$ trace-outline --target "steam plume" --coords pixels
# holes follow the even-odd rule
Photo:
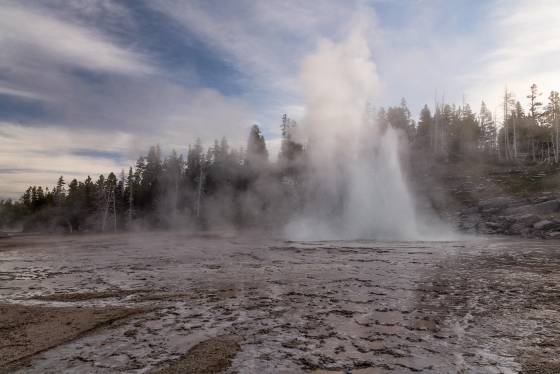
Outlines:
[[[371,238],[412,239],[418,236],[415,211],[412,198],[404,180],[399,157],[399,135],[393,128],[381,128],[368,117],[366,109],[370,100],[374,99],[379,86],[378,76],[365,35],[365,23],[359,23],[345,41],[338,43],[322,39],[315,52],[304,59],[300,78],[304,93],[306,108],[303,124],[309,143],[309,153],[311,168],[307,182],[309,196],[300,216],[288,225],[287,230],[291,237],[302,239]]]

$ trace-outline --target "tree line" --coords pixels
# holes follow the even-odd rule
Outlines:
[[[478,114],[474,114],[468,103],[460,106],[455,105],[436,103],[434,113],[425,105],[421,112],[417,126],[410,131],[414,133],[414,144],[423,151],[428,150],[437,157],[449,160],[454,160],[485,157],[489,160],[523,163],[531,162],[552,164],[560,162],[560,96],[557,90],[550,92],[546,104],[542,102],[537,86],[532,84],[526,97],[527,103],[525,110],[520,101],[514,99],[513,93],[506,88],[499,113],[492,113],[483,101]],[[496,120],[500,114],[501,121]]]
[[[20,225],[26,230],[73,231],[114,231],[141,228],[182,228],[201,229],[231,226],[238,228],[272,228],[283,222],[287,222],[302,205],[310,191],[306,189],[305,177],[309,167],[306,144],[297,138],[297,123],[284,114],[281,121],[282,140],[280,152],[276,161],[270,161],[265,139],[257,125],[251,127],[245,150],[232,148],[225,137],[205,149],[200,139],[188,148],[186,158],[174,151],[164,157],[159,146],[154,146],[127,171],[100,176],[95,180],[88,176],[83,182],[73,178],[69,183],[61,176],[54,187],[30,186],[18,200],[0,200],[0,228]],[[507,89],[504,93],[501,124],[496,120],[497,116],[483,102],[477,115],[467,103],[461,105],[436,103],[434,110],[424,105],[417,122],[413,120],[404,98],[398,106],[381,108],[373,115],[381,128],[392,127],[401,131],[410,147],[410,156],[436,162],[456,162],[553,163],[560,162],[560,99],[557,91],[551,92],[546,103],[541,103],[537,85],[532,85],[527,95],[526,110]]]

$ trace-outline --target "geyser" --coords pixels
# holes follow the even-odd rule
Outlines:
[[[309,142],[308,151],[311,167],[306,179],[308,197],[300,215],[287,226],[288,236],[297,239],[416,239],[418,235],[414,205],[402,171],[399,155],[399,134],[392,128],[382,128],[367,115],[368,102],[374,99],[379,83],[377,73],[365,35],[366,28],[358,25],[343,42],[337,43],[327,40],[321,40],[315,52],[305,58],[302,65],[300,80],[304,91],[305,113],[303,120],[303,130]]]

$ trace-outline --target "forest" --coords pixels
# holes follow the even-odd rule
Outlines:
[[[312,189],[306,181],[310,166],[306,154],[312,142],[301,139],[296,122],[284,114],[281,119],[282,140],[280,152],[275,161],[270,161],[264,137],[257,125],[251,127],[246,147],[242,149],[232,148],[224,137],[205,149],[200,139],[189,147],[186,157],[174,151],[164,157],[159,146],[154,146],[129,169],[79,181],[75,179],[68,181],[62,175],[53,187],[30,186],[18,200],[0,200],[0,228],[20,227],[27,231],[75,232],[80,231],[114,231],[150,228],[201,229],[223,227],[272,229],[287,222],[304,204]],[[553,90],[545,100],[534,83],[525,96],[524,105],[505,89],[500,113],[492,113],[483,101],[477,114],[468,104],[435,103],[435,109],[425,105],[419,115],[418,121],[413,120],[404,97],[398,106],[383,108],[369,114],[381,129],[391,127],[400,131],[410,160],[421,159],[437,165],[461,162],[515,164],[556,164],[560,162],[560,94]]]

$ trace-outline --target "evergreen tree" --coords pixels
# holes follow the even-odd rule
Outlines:
[[[386,117],[388,122],[393,128],[402,130],[407,136],[410,141],[414,138],[415,132],[415,126],[414,122],[411,118],[411,115],[406,103],[406,100],[402,97],[400,106],[396,107],[389,107],[387,111]]]
[[[57,182],[56,186],[54,190],[54,195],[55,201],[57,205],[61,205],[64,201],[65,195],[65,184],[66,184],[63,178],[63,176],[60,176]]]
[[[560,160],[560,95],[558,91],[552,91],[548,98],[548,103],[546,107],[544,115],[546,119],[546,123],[551,135],[552,142],[554,151],[554,161],[559,164]]]
[[[132,167],[130,167],[128,173],[125,184],[125,195],[124,200],[125,198],[126,209],[127,225],[130,226],[134,218],[134,212],[135,214],[134,205],[134,195],[137,185],[134,175]]]
[[[297,129],[297,123],[289,118],[285,113],[282,117],[281,129],[282,137],[281,147],[279,155],[279,161],[283,164],[280,166],[290,172],[296,171],[292,168],[297,167],[297,164],[301,157],[303,152],[303,145],[299,143],[295,140],[295,133]]]
[[[417,129],[416,138],[416,143],[419,149],[426,151],[431,147],[432,142],[431,136],[432,132],[433,120],[430,110],[426,104],[421,111]]]
[[[259,127],[257,125],[253,125],[250,132],[247,144],[246,159],[246,165],[251,169],[263,169],[266,165],[268,161],[268,153],[264,137],[261,132]]]
[[[538,121],[539,115],[538,111],[538,107],[542,106],[542,102],[537,101],[538,97],[542,94],[538,92],[537,84],[532,84],[530,88],[530,94],[526,96],[530,100],[529,113],[530,117],[534,119],[536,121]]]
[[[496,141],[497,131],[495,123],[493,119],[493,115],[488,109],[484,101],[482,101],[480,110],[479,115],[479,126],[481,134],[481,141],[480,148],[487,156],[495,154],[497,148]]]

